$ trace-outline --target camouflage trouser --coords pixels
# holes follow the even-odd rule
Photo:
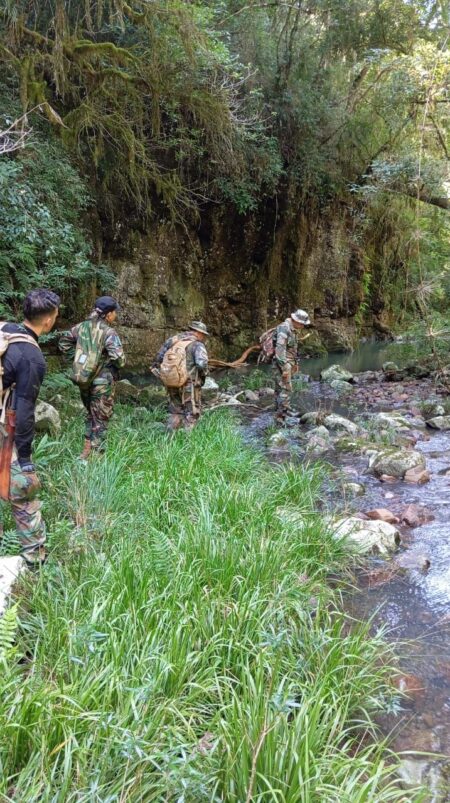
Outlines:
[[[273,365],[275,381],[275,405],[277,417],[281,418],[288,414],[291,407],[292,381],[292,376],[296,370],[296,366],[289,363],[286,364],[283,371],[274,361]]]
[[[11,462],[10,501],[23,556],[28,563],[34,564],[44,561],[45,555],[46,527],[41,515],[42,502],[35,498],[41,486],[35,473],[23,472],[17,457],[17,453],[14,448]],[[0,537],[4,529],[0,523]]]
[[[109,421],[113,413],[115,384],[111,373],[105,371],[98,376],[88,390],[80,390],[81,399],[86,409],[86,419],[85,438],[91,441],[92,448],[103,452],[105,445],[106,433]]]
[[[193,382],[189,382],[181,388],[167,388],[169,399],[169,410],[170,414],[168,424],[169,429],[174,430],[182,426],[187,429],[191,429],[197,423],[201,413],[201,386]]]

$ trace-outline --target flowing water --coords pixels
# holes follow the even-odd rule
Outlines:
[[[398,709],[380,719],[380,726],[395,750],[406,753],[403,764],[406,780],[425,782],[429,790],[428,801],[450,801],[450,729],[450,433],[426,430],[415,447],[425,455],[431,475],[430,482],[422,486],[408,484],[401,481],[386,485],[367,473],[367,457],[346,453],[333,454],[330,460],[334,472],[338,467],[350,480],[364,483],[366,494],[352,502],[354,512],[386,507],[396,514],[412,503],[426,506],[434,519],[416,528],[399,527],[402,533],[401,561],[408,566],[399,572],[393,562],[372,558],[355,579],[355,590],[347,597],[347,611],[358,620],[372,618],[373,628],[386,627],[386,637],[394,643],[404,677],[403,685],[412,692],[407,699],[399,698]],[[314,379],[295,397],[295,406],[303,412],[324,407],[353,419],[363,410],[358,402],[339,400],[329,386],[316,381],[321,371],[329,365],[339,363],[353,372],[378,370],[387,358],[386,347],[378,343],[366,343],[352,354],[334,354],[302,362],[302,371]],[[273,425],[273,412],[270,398],[242,411],[244,438],[266,449],[266,430]],[[245,384],[255,367],[249,366],[235,371],[213,373],[216,380],[226,376],[229,383]],[[377,400],[375,383],[374,398],[364,407],[370,411],[405,407],[402,401]],[[268,453],[271,460],[302,459],[301,448],[295,445],[289,450]],[[431,385],[416,383],[418,395],[427,398]],[[329,504],[332,509],[340,505],[340,500],[330,497]],[[431,562],[428,571],[421,568],[425,557]]]
[[[411,504],[423,505],[434,516],[433,520],[415,528],[399,527],[402,533],[400,561],[404,566],[400,571],[389,561],[370,559],[366,568],[355,579],[355,591],[347,596],[347,610],[356,619],[372,619],[374,628],[385,627],[387,638],[394,642],[404,676],[400,687],[411,692],[407,699],[399,697],[398,709],[380,718],[380,726],[394,749],[405,754],[402,771],[410,782],[421,781],[429,787],[429,801],[450,801],[450,607],[450,433],[427,429],[415,447],[425,455],[432,479],[426,485],[413,485],[400,481],[385,485],[367,472],[367,457],[346,453],[334,454],[330,461],[334,470],[337,466],[350,480],[364,483],[366,494],[352,502],[353,510],[367,511],[376,508],[387,508],[396,514]],[[350,370],[377,370],[386,358],[385,349],[378,344],[366,344],[352,355],[333,355],[303,363],[302,370],[316,377],[327,365],[339,363]],[[353,420],[362,411],[355,402],[340,401],[326,385],[313,381],[297,396],[295,406],[304,411],[324,406]],[[262,412],[247,410],[245,431],[247,440],[265,443],[264,432],[273,422],[271,410]],[[277,461],[302,458],[295,446],[290,452],[281,450],[269,456]],[[387,403],[374,400],[370,411],[405,407],[403,402]],[[422,568],[425,558],[431,562],[428,571]],[[427,386],[423,383],[422,397],[427,398]],[[338,501],[330,499],[332,508]]]

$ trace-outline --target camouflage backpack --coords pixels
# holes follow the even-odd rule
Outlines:
[[[81,323],[78,330],[75,354],[72,366],[70,377],[74,383],[78,385],[81,389],[88,389],[99,372],[102,366],[102,357],[106,338],[108,331],[108,326],[100,317],[99,319],[87,320]]]
[[[179,388],[185,385],[189,378],[189,374],[187,370],[186,349],[194,341],[194,337],[188,338],[176,338],[174,343],[165,353],[159,369],[159,376],[162,382],[166,387],[173,388]]]
[[[263,363],[270,363],[275,355],[275,335],[277,327],[273,327],[262,334],[259,339],[260,348],[261,350],[258,359],[258,364]]]

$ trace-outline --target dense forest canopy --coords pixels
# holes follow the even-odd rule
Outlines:
[[[446,3],[427,0],[273,0],[213,0],[193,3],[180,0],[71,0],[1,0],[0,57],[3,65],[2,94],[3,130],[23,114],[18,125],[8,132],[9,141],[25,136],[28,126],[36,128],[28,141],[45,162],[48,134],[39,118],[45,117],[65,147],[61,165],[75,159],[80,173],[90,180],[99,214],[115,236],[122,236],[124,214],[129,228],[143,229],[151,217],[165,218],[184,225],[195,225],[208,203],[231,203],[242,215],[256,213],[266,203],[320,210],[338,200],[352,204],[370,259],[370,243],[390,242],[393,229],[404,232],[395,242],[396,264],[409,264],[418,273],[418,240],[436,265],[445,254],[448,231],[445,212],[449,207],[449,17]],[[13,174],[16,182],[24,159],[16,154],[1,163],[0,181]],[[9,201],[11,214],[17,214],[17,202]]]

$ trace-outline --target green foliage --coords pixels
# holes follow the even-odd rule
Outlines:
[[[98,273],[90,258],[90,245],[83,227],[83,218],[90,202],[84,183],[59,144],[38,138],[16,159],[3,158],[0,162],[0,191],[2,199],[2,213],[0,223],[0,315],[19,314],[21,300],[30,287],[44,286],[62,293],[70,315],[76,306],[80,286],[97,283]]]
[[[16,604],[9,607],[0,617],[0,665],[5,662],[5,660],[10,659],[13,653],[13,647],[16,636],[18,625],[18,605]]]
[[[49,449],[50,462],[43,471],[50,558],[38,580],[24,580],[16,654],[32,654],[32,660],[0,674],[0,793],[27,802],[59,799],[228,801],[263,800],[295,803],[299,800],[402,800],[404,795],[381,748],[371,747],[366,736],[374,731],[372,716],[393,706],[390,657],[381,636],[351,622],[338,610],[338,597],[326,584],[327,577],[349,560],[314,509],[323,481],[319,470],[295,466],[271,467],[261,455],[244,445],[230,415],[218,413],[205,417],[193,433],[163,434],[149,415],[136,431],[133,414],[121,411],[112,426],[105,459],[80,466],[74,457],[81,441],[81,421],[73,423],[56,448]],[[286,504],[301,517],[302,527],[282,513]]]

